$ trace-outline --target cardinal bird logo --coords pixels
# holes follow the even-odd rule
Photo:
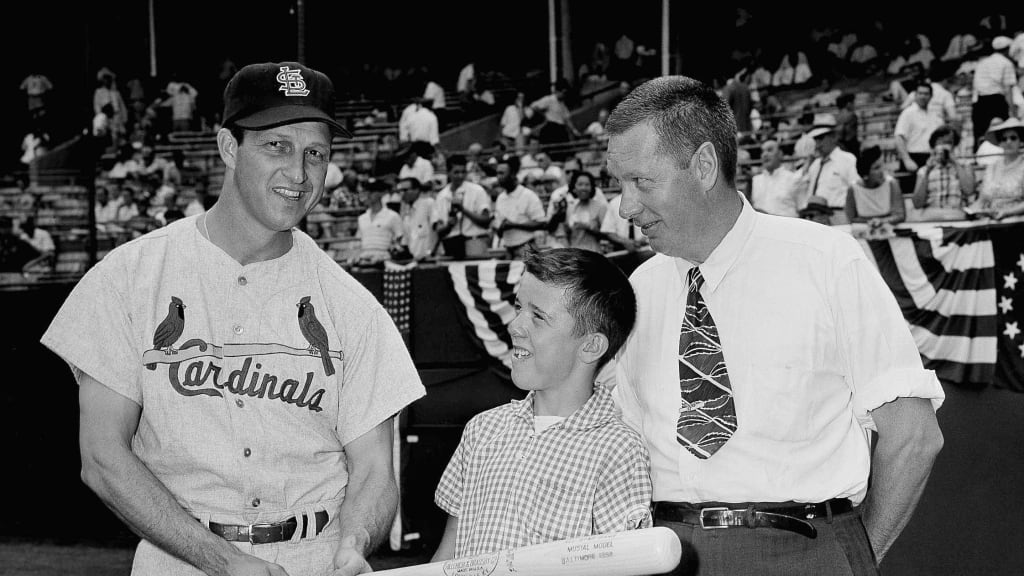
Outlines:
[[[310,346],[309,351],[311,355],[319,355],[323,363],[326,375],[330,376],[335,373],[328,346],[329,342],[327,332],[317,318],[309,296],[305,296],[298,302],[298,322],[302,334]]]
[[[184,330],[185,316],[185,306],[182,301],[177,297],[172,296],[167,315],[164,319],[158,326],[154,334],[153,341],[153,345],[155,349],[162,350],[166,355],[177,354],[178,351],[173,346],[176,341],[180,338]],[[146,367],[151,370],[155,370],[156,364],[150,364]]]

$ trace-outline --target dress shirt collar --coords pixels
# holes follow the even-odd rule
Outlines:
[[[700,267],[701,273],[705,280],[706,290],[708,294],[713,292],[738,259],[754,228],[758,216],[745,197],[738,193],[743,204],[740,214],[730,230]],[[675,262],[681,281],[682,290],[687,288],[686,274],[692,266],[690,262],[676,257]]]

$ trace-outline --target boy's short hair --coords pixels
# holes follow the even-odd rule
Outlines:
[[[564,304],[574,323],[573,335],[579,337],[589,333],[602,333],[608,338],[608,348],[595,367],[599,371],[619,350],[633,329],[636,318],[636,297],[627,276],[607,258],[597,252],[576,248],[558,248],[530,252],[524,258],[525,270],[543,283],[564,288],[565,292]]]

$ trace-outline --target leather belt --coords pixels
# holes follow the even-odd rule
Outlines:
[[[741,527],[752,528],[766,527],[795,532],[810,538],[816,538],[817,530],[808,520],[823,517],[831,519],[833,515],[845,513],[853,509],[849,500],[844,497],[818,503],[745,503],[741,504],[721,503],[708,503],[698,504],[667,502],[654,502],[655,518],[669,521],[695,525],[707,530]]]
[[[210,522],[209,527],[211,531],[228,541],[239,542],[248,542],[252,544],[261,544],[278,542],[290,540],[298,527],[298,520],[295,516],[288,519],[274,523],[265,523],[245,525],[233,525]],[[315,532],[308,537],[319,535],[327,523],[329,517],[327,512],[322,510],[315,513]],[[306,515],[303,515],[302,539],[307,537]]]

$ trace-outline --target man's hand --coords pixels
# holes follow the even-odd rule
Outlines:
[[[904,159],[904,165],[908,171],[912,172],[916,172],[919,167],[913,159],[908,157]]]
[[[334,556],[334,576],[352,576],[372,572],[372,568],[361,553],[356,548],[356,536],[347,536],[340,542],[339,547]]]

